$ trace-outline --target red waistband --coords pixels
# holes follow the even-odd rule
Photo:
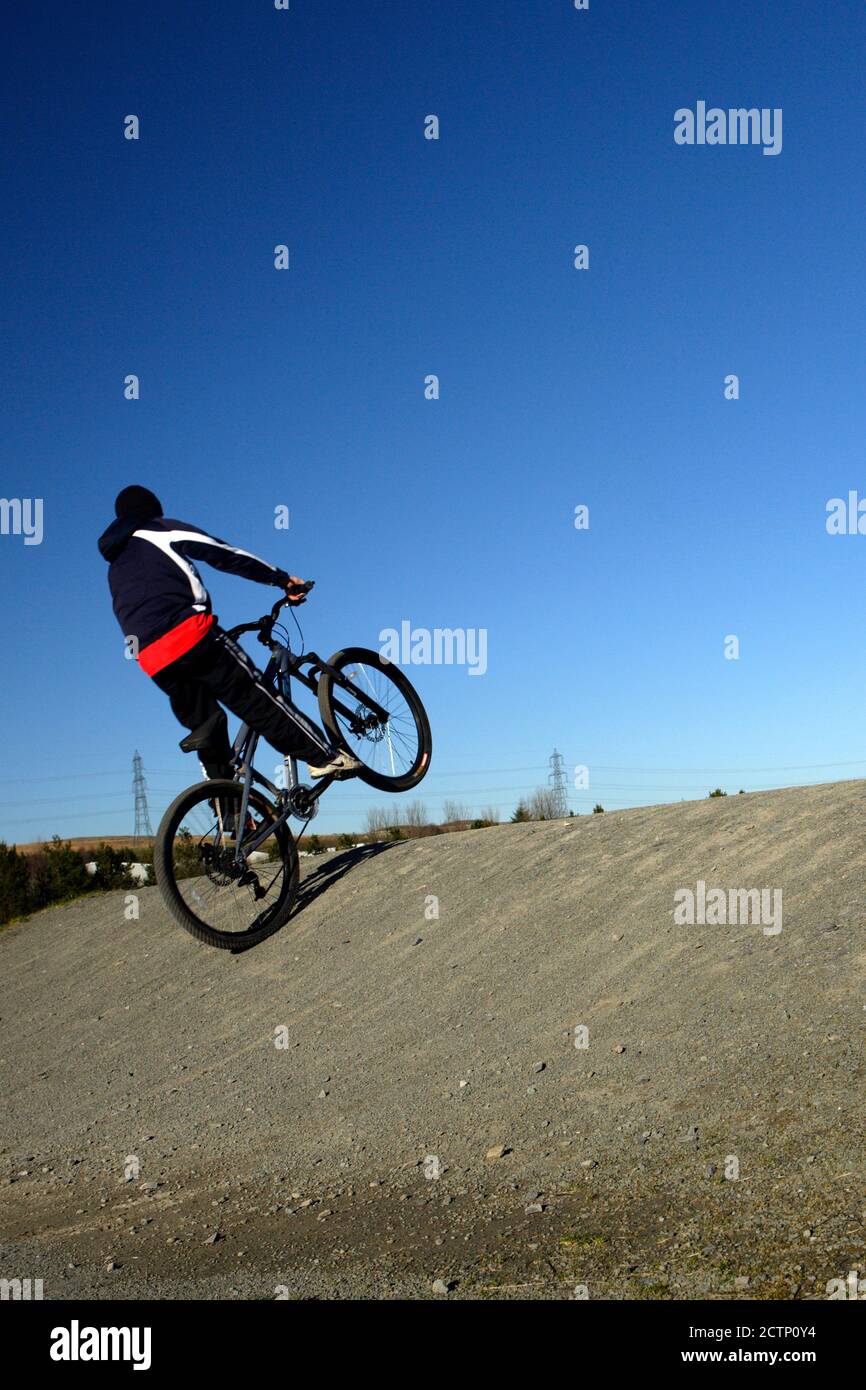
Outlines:
[[[206,634],[214,622],[214,614],[194,614],[141,650],[138,657],[139,664],[146,674],[152,676],[192,649]]]

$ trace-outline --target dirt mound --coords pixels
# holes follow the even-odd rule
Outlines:
[[[862,1261],[863,1098],[866,961],[866,784],[851,782],[542,823],[505,826],[348,852],[313,864],[294,920],[263,946],[235,957],[201,947],[171,923],[156,889],[140,890],[137,921],[123,892],[51,910],[0,935],[0,1077],[4,1099],[0,1167],[1,1271],[45,1269],[46,1297],[136,1295],[228,1296],[424,1293],[440,1277],[458,1294],[559,1297],[585,1282],[592,1296],[826,1296],[825,1283]],[[781,891],[782,919],[751,920],[762,900],[747,890]]]

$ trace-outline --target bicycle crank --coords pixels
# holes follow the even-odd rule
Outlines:
[[[300,820],[307,821],[314,818],[318,814],[319,806],[318,798],[314,796],[312,787],[305,784],[298,784],[287,791],[287,803],[292,815]]]

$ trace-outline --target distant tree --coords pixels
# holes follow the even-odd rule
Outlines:
[[[43,845],[38,855],[34,856],[32,861],[30,890],[33,907],[41,907],[53,902],[62,901],[86,892],[94,886],[85,866],[85,862],[81,853],[55,835],[49,843]]]
[[[28,867],[26,858],[18,852],[16,846],[8,847],[4,842],[0,842],[0,923],[5,923],[16,917],[26,913],[29,903],[28,885],[29,881]]]
[[[718,788],[717,788],[709,793],[709,798],[726,797],[728,793]]]
[[[423,801],[416,800],[409,803],[403,808],[402,823],[409,827],[420,827],[429,823],[427,811]]]
[[[499,824],[499,807],[488,806],[483,808],[480,813],[480,818],[488,824]]]
[[[366,814],[366,819],[367,831],[372,834],[377,834],[385,830],[389,823],[391,816],[391,812],[385,808],[379,807],[369,808]]]
[[[552,787],[540,787],[535,791],[530,799],[528,807],[531,819],[538,820],[549,820],[557,818],[559,810],[559,805],[557,796]]]
[[[463,801],[447,799],[442,802],[442,823],[451,824],[471,820],[471,811]]]
[[[593,809],[593,814],[604,814],[604,807],[598,802]]]

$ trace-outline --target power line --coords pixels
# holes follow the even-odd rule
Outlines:
[[[66,805],[83,800],[107,800],[113,798],[122,798],[128,801],[129,795],[129,788],[119,791],[104,792],[85,794],[73,794],[72,796],[39,798],[27,800],[0,802],[0,809],[44,805],[50,806],[60,804]]]
[[[720,766],[700,768],[654,767],[639,767],[632,765],[609,765],[590,761],[587,765],[592,770],[638,773],[668,773],[678,775],[739,775],[754,772],[775,772],[805,770],[819,770],[824,768],[866,766],[866,759],[848,759],[834,762],[807,764],[773,765],[727,768]],[[432,768],[427,777],[442,776],[459,777],[545,771],[546,764],[478,769],[457,768],[451,769]],[[69,772],[47,776],[26,778],[29,784],[40,784],[59,781],[69,782],[102,777],[128,776],[126,768],[98,772]],[[181,778],[187,775],[189,768],[152,769],[152,775]]]

